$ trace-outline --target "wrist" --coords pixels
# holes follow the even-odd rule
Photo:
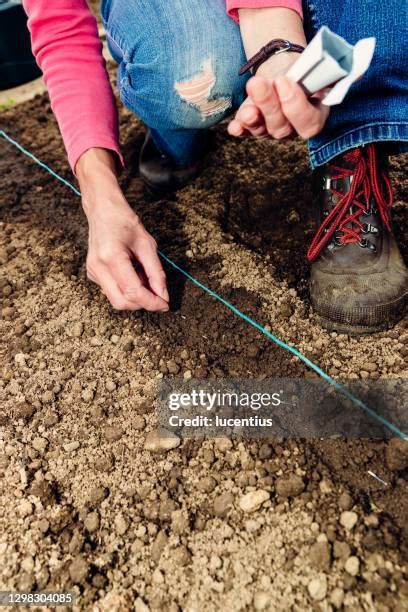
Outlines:
[[[82,154],[77,163],[75,168],[75,172],[80,186],[83,207],[87,216],[96,210],[102,208],[106,209],[110,203],[117,207],[121,205],[129,206],[124,197],[117,178],[115,158],[113,152],[100,148],[91,148]]]
[[[270,79],[273,79],[280,75],[285,75],[293,64],[296,62],[299,57],[299,53],[291,52],[287,52],[272,56],[258,67],[255,75],[260,76]]]
[[[301,18],[294,10],[281,7],[270,7],[268,8],[246,9],[239,9],[240,25],[241,33],[246,53],[248,59],[254,56],[264,46],[273,39],[285,39],[295,44],[306,46],[306,39]]]
[[[81,156],[75,167],[75,172],[78,179],[82,197],[82,206],[88,219],[96,214],[109,213],[113,207],[116,212],[122,211],[127,212],[131,211],[119,184],[116,171],[116,162],[114,154],[106,149],[95,148],[86,150]]]
[[[97,187],[102,184],[118,184],[117,177],[114,154],[112,152],[105,149],[95,147],[87,150],[79,158],[75,167],[75,173],[81,188],[81,191]]]

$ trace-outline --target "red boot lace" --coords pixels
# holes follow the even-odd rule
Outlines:
[[[373,198],[377,206],[382,221],[388,230],[390,230],[389,212],[393,202],[391,185],[386,172],[378,169],[376,155],[375,146],[371,144],[364,149],[358,147],[346,153],[342,158],[348,163],[354,164],[352,168],[347,168],[334,165],[330,167],[337,173],[331,177],[331,181],[353,177],[349,191],[344,194],[331,187],[330,192],[339,197],[338,202],[322,223],[314,238],[308,251],[307,257],[310,263],[317,258],[322,250],[331,240],[335,233],[337,243],[342,244],[361,243],[361,234],[364,230],[364,226],[360,219],[362,213],[370,211],[371,205],[371,199]]]

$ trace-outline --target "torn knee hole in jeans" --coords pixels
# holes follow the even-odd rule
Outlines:
[[[212,92],[216,82],[216,78],[213,67],[211,58],[204,61],[201,68],[201,71],[191,78],[184,81],[176,82],[174,86],[181,99],[198,110],[203,120],[213,115],[225,112],[231,105],[231,97],[227,96],[223,97],[216,97]]]

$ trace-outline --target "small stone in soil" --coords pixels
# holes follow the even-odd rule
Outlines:
[[[69,567],[69,574],[71,579],[73,583],[77,584],[81,584],[85,581],[89,571],[89,567],[87,562],[82,556],[78,556],[74,558]]]
[[[33,508],[32,504],[28,500],[24,499],[20,502],[18,510],[19,514],[22,518],[23,518],[32,514],[33,512]]]
[[[133,425],[134,429],[139,430],[144,430],[146,426],[146,421],[144,416],[140,415],[136,415],[133,420]]]
[[[333,590],[330,596],[330,602],[334,607],[335,609],[339,609],[342,607],[344,599],[344,591],[340,588],[336,587],[338,588],[333,589]]]
[[[290,474],[286,476],[278,479],[276,483],[276,491],[279,496],[284,497],[294,497],[302,493],[305,487],[304,483],[301,477],[295,474]]]
[[[353,505],[353,500],[351,496],[348,492],[344,491],[340,496],[338,502],[339,506],[341,510],[351,510],[351,509]]]
[[[239,504],[240,508],[245,512],[250,513],[255,511],[259,509],[264,502],[268,500],[270,496],[268,492],[264,490],[255,490],[257,491],[252,491],[246,494],[240,499]]]
[[[146,451],[147,450],[151,452],[165,452],[176,448],[180,445],[181,441],[175,434],[164,429],[160,429],[152,431],[147,435],[144,447]]]
[[[84,521],[84,525],[88,532],[92,533],[98,530],[99,528],[99,517],[97,513],[98,512],[89,512]]]
[[[234,496],[230,493],[223,493],[215,498],[213,506],[214,515],[218,517],[225,517],[227,514],[234,501]]]
[[[316,578],[310,581],[308,585],[308,591],[311,598],[316,601],[322,601],[326,597],[327,591],[327,580],[326,576],[321,576],[323,577]]]
[[[118,535],[124,535],[126,532],[129,526],[128,522],[122,513],[119,513],[115,518],[114,522],[115,526],[115,529]]]
[[[311,563],[317,568],[327,572],[330,568],[331,560],[331,554],[330,545],[326,542],[316,542],[310,549],[310,554],[309,552]]]
[[[88,502],[91,507],[98,505],[107,497],[109,493],[108,489],[107,489],[103,487],[94,487],[96,488],[92,489],[89,495]]]
[[[198,488],[202,491],[207,493],[211,493],[215,488],[217,486],[217,482],[212,476],[208,476],[201,479],[198,484]]]
[[[119,440],[122,436],[123,435],[123,431],[121,427],[117,426],[106,426],[104,430],[104,437],[105,437],[107,441],[112,442]]]
[[[162,553],[164,549],[167,544],[168,539],[166,534],[164,531],[160,531],[157,535],[155,540],[152,545],[151,550],[151,557],[154,562],[158,562]]]
[[[340,524],[348,530],[352,530],[356,524],[358,519],[358,516],[356,512],[350,511],[343,511],[340,516]]]
[[[356,556],[350,556],[346,561],[344,567],[346,572],[352,576],[357,576],[359,572],[360,564],[359,558]]]

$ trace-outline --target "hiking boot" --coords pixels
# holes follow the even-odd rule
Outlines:
[[[389,217],[392,201],[392,192],[388,176],[386,160],[379,156],[374,144],[370,144],[347,152],[325,165],[320,173],[320,192],[319,213],[321,225],[315,236],[308,252],[308,260],[312,262],[310,289],[312,304],[324,327],[344,333],[353,334],[369,333],[385,329],[393,325],[400,317],[405,307],[408,289],[408,274],[391,229]]]
[[[202,165],[197,161],[186,167],[178,167],[171,157],[161,152],[156,146],[153,140],[150,130],[147,130],[144,143],[141,150],[139,160],[139,173],[149,190],[154,194],[159,195],[175,191],[185,186],[199,174]]]

